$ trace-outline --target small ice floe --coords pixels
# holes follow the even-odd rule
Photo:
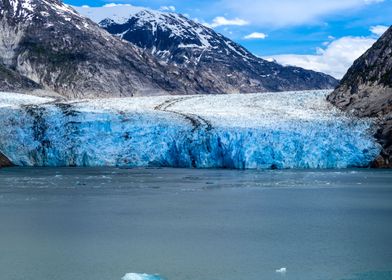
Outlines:
[[[285,267],[281,267],[283,268],[277,269],[276,268],[275,272],[281,274],[286,274],[287,270]]]
[[[142,273],[127,273],[120,279],[123,280],[164,280],[160,276],[155,274],[153,275]]]

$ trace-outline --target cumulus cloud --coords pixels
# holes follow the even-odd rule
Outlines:
[[[382,0],[297,0],[296,1],[290,0],[260,0],[256,1],[252,0],[222,0],[219,4],[220,7],[224,7],[225,11],[234,16],[245,19],[253,24],[260,26],[277,27],[292,26],[313,23],[320,23],[326,16],[349,10],[361,8],[366,6],[384,1]]]
[[[252,33],[245,36],[244,35],[244,39],[264,39],[268,36],[264,33],[258,32],[254,32]]]
[[[373,37],[361,37],[347,36],[331,41],[326,47],[317,49],[317,53],[314,55],[307,55],[285,54],[266,58],[269,60],[274,59],[279,63],[285,65],[292,65],[329,74],[339,79],[342,78],[348,69],[358,57],[359,57],[375,43],[376,39]]]
[[[376,26],[372,26],[370,29],[371,32],[377,36],[381,36],[386,32],[389,27],[387,26],[382,25],[378,25]]]
[[[123,7],[132,6],[129,4],[121,4],[113,3],[109,3],[102,6],[108,8],[115,7],[119,7],[117,6]],[[89,7],[88,5],[87,7]]]
[[[247,25],[250,23],[247,21],[239,18],[229,19],[228,19],[222,16],[218,16],[213,19],[212,23],[208,24],[208,26],[213,28],[221,26],[230,26],[228,25],[241,26]]]

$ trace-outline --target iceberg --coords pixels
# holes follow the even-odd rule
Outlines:
[[[167,96],[97,99],[62,102],[51,99],[11,93],[0,93],[0,149],[14,164],[24,166],[86,166],[220,168],[252,169],[267,168],[339,168],[367,166],[380,152],[380,147],[373,138],[374,130],[372,119],[358,119],[334,108],[324,99],[330,91],[305,91],[299,92],[264,93],[241,95],[223,95]]]
[[[127,273],[120,279],[123,280],[164,280],[158,275],[153,275],[142,273]]]

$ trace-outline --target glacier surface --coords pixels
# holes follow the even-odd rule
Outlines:
[[[14,164],[25,166],[85,166],[164,167],[230,168],[342,168],[354,166],[366,166],[380,153],[380,148],[373,138],[374,129],[371,119],[357,119],[339,111],[324,100],[328,91],[305,91],[240,95],[164,96],[83,100],[60,102],[53,99],[36,97],[12,93],[0,93],[0,150],[11,159]]]

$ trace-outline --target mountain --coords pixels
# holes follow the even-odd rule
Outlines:
[[[353,65],[348,71],[335,91],[328,96],[328,100],[340,108],[344,110],[353,112],[359,116],[366,117],[375,117],[379,119],[380,128],[376,135],[380,143],[384,148],[379,158],[375,161],[374,165],[379,166],[392,167],[392,27],[390,27],[372,47],[368,51],[355,61]]]
[[[131,7],[129,12],[131,15],[126,18],[114,15],[101,21],[100,25],[112,34],[145,50],[166,64],[178,66],[182,71],[187,70],[191,76],[201,84],[203,92],[215,93],[252,92],[298,90],[332,88],[337,85],[337,81],[331,76],[297,67],[285,67],[274,62],[270,62],[257,57],[241,46],[226,37],[203,25],[178,14]],[[78,8],[80,12],[90,16],[101,11],[96,8],[92,13],[91,8]],[[209,80],[214,85],[207,85]]]
[[[20,92],[30,89],[43,88],[69,98],[132,96],[137,95],[223,93],[298,90],[314,88],[329,88],[337,82],[330,76],[294,67],[286,67],[257,58],[238,45],[208,28],[188,20],[182,16],[142,10],[138,14],[143,20],[133,24],[141,33],[138,42],[128,42],[110,34],[88,18],[83,17],[71,7],[57,0],[0,0],[0,90],[14,90]],[[164,20],[173,23],[167,24],[149,16],[163,16]],[[170,27],[162,37],[151,37],[150,34],[159,34]],[[106,28],[111,31],[115,26],[106,21]],[[156,51],[151,51],[154,47],[150,40],[158,41]],[[164,52],[174,53],[177,49],[175,56],[163,56]],[[131,39],[130,35],[124,34],[123,38]],[[185,40],[185,34],[189,40]]]
[[[33,89],[39,84],[44,88],[57,92],[66,97],[72,98],[79,97],[96,97],[145,95],[161,93],[195,93],[199,91],[198,84],[174,67],[163,65],[152,56],[133,45],[112,36],[89,19],[81,16],[72,8],[56,0],[0,0],[0,90],[8,90],[13,82],[18,80],[21,88],[31,85]]]

